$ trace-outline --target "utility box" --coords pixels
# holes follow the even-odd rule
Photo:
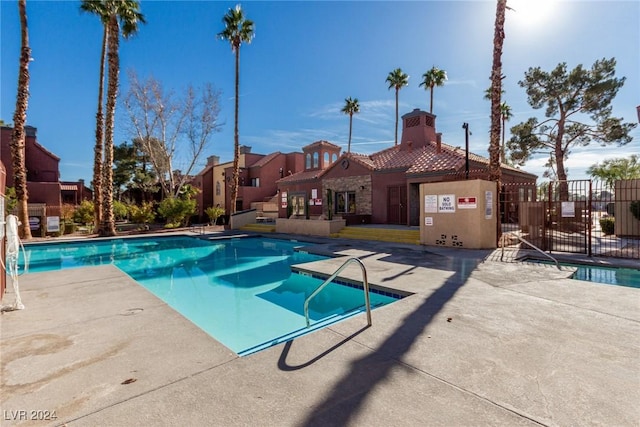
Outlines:
[[[498,204],[496,186],[495,182],[476,179],[472,180],[435,183],[425,183],[420,185],[420,240],[422,245],[453,247],[476,249],[497,248],[497,210]]]

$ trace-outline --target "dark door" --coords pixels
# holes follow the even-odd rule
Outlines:
[[[407,193],[406,186],[393,186],[388,188],[388,218],[387,222],[390,224],[397,224],[406,225],[407,217]]]

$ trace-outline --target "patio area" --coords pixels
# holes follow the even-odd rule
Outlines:
[[[363,314],[297,339],[241,358],[213,339],[115,267],[105,266],[24,275],[19,279],[25,310],[0,315],[1,390],[2,425],[119,426],[123,425],[308,426],[460,426],[577,425],[638,426],[640,414],[640,290],[567,279],[573,271],[542,264],[499,262],[500,252],[427,247],[352,240],[320,239],[310,252],[358,257],[365,263],[370,283],[414,294],[373,312],[373,325],[368,328]],[[296,266],[302,270],[330,275],[342,264],[340,257]],[[359,281],[360,269],[352,264],[340,276]],[[11,301],[11,285],[4,301]]]

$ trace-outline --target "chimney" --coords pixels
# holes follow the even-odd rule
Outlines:
[[[207,166],[220,164],[219,163],[219,156],[214,155],[207,157]]]
[[[37,128],[34,127],[29,125],[27,125],[23,128],[25,129],[25,133],[27,137],[36,137]]]
[[[438,133],[436,133],[436,151],[438,154],[441,153],[441,141],[442,133],[440,132]]]
[[[249,146],[243,145],[239,147],[240,154],[247,154],[251,153],[251,146]]]

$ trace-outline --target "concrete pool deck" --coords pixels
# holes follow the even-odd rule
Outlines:
[[[357,256],[365,263],[370,283],[407,292],[413,295],[373,311],[373,325],[367,328],[364,314],[241,359],[112,265],[21,276],[20,284],[25,310],[0,315],[1,425],[119,426],[123,425],[238,426],[251,425],[274,426],[456,426],[581,425],[638,426],[640,420],[640,290],[566,279],[572,272],[551,266],[501,262],[499,252],[425,247],[379,242],[327,239],[313,250],[343,256]],[[338,258],[302,265],[298,268],[329,275],[345,260]],[[340,276],[360,280],[360,269],[352,264]],[[56,420],[40,421],[55,410]],[[13,298],[9,284],[5,304]]]

